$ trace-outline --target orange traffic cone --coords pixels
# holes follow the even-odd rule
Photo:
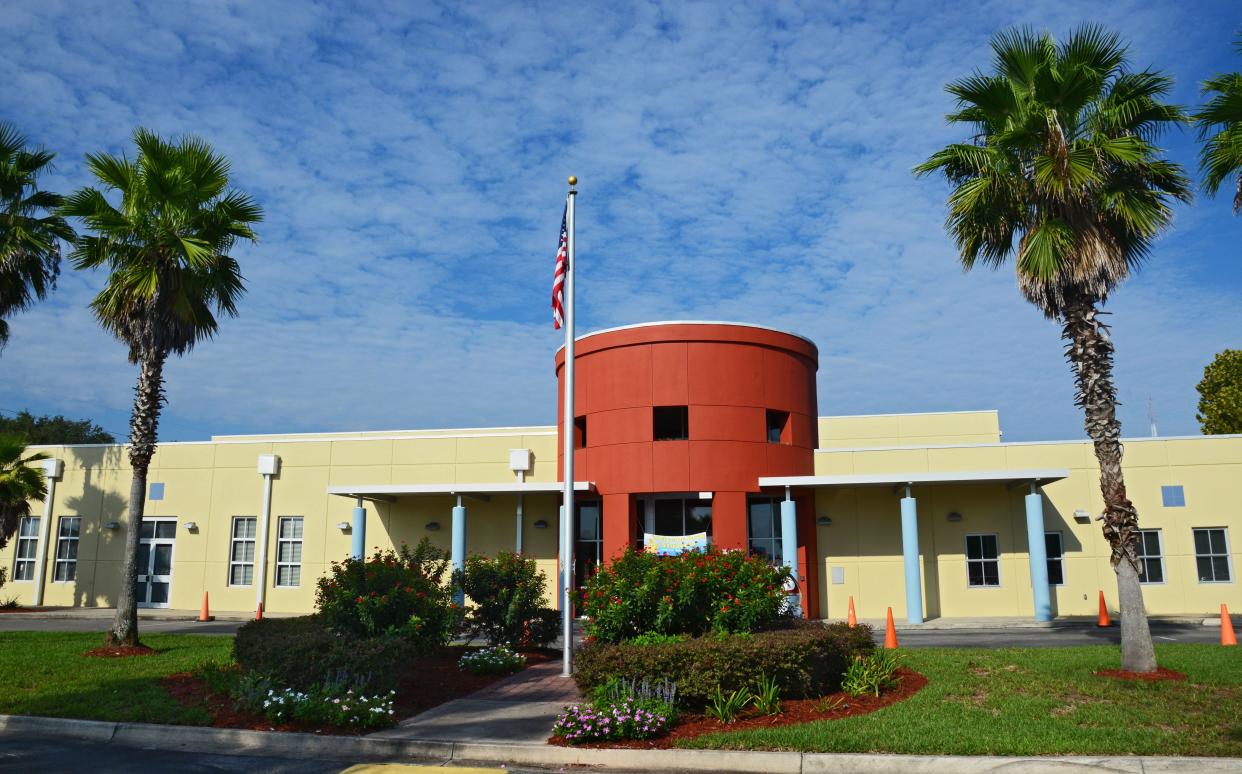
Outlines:
[[[1237,641],[1236,636],[1228,610],[1227,605],[1222,603],[1221,606],[1221,646],[1237,646]]]
[[[887,620],[884,649],[895,649],[899,646],[896,634],[891,606],[887,610]]]
[[[1111,621],[1108,612],[1103,592],[1102,589],[1099,593],[1099,604],[1098,627],[1108,627],[1111,625]]]
[[[205,591],[199,618],[197,619],[201,622],[213,621],[215,617],[209,614],[209,605],[208,592]]]
[[[852,595],[849,598],[847,621],[847,625],[852,628],[857,625],[857,621],[854,602]]]
[[[259,602],[257,608],[255,617],[255,621],[262,620],[263,616],[263,612],[264,606],[262,602]]]

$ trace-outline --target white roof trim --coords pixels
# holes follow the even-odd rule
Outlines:
[[[450,495],[481,495],[558,493],[564,490],[563,482],[501,482],[499,483],[444,483],[422,484],[380,484],[334,485],[327,488],[327,494],[351,497],[365,496]],[[584,492],[595,492],[595,482],[575,481],[573,490]]]
[[[921,484],[984,483],[1003,483],[1027,481],[1036,481],[1046,483],[1067,478],[1071,472],[1063,469],[1038,469],[987,471],[947,471],[811,476],[771,477],[761,477],[758,481],[760,487],[798,486],[816,488],[846,486]]]

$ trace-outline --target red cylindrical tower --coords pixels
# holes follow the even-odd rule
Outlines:
[[[602,524],[597,523],[595,556],[579,556],[582,571],[595,559],[609,560],[653,525],[653,510],[658,504],[660,524],[669,525],[671,508],[683,507],[685,524],[699,524],[691,511],[708,512],[712,542],[720,548],[763,550],[764,543],[748,530],[748,508],[753,507],[760,476],[812,475],[817,442],[816,345],[802,337],[772,329],[735,323],[659,322],[606,330],[579,337],[576,344],[575,435],[575,479],[594,481],[602,501]],[[800,567],[813,576],[815,525],[812,500],[798,503]],[[558,379],[558,431],[563,432],[563,349],[554,360]],[[590,522],[578,530],[579,554],[590,554]],[[812,580],[803,589],[814,594],[818,584]],[[681,497],[685,504],[677,507],[668,501]],[[808,613],[818,606],[809,598]]]

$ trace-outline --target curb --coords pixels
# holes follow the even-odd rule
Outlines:
[[[1097,771],[1142,774],[1149,772],[1235,772],[1242,769],[1242,758],[1103,757],[977,757],[708,750],[683,750],[585,749],[532,744],[406,740],[370,737],[345,737],[310,734],[5,715],[0,715],[0,738],[11,735],[36,736],[173,751],[281,756],[338,760],[347,762],[420,759],[451,763],[482,763],[539,766],[586,766],[616,770],[730,772],[741,774],[954,774],[1069,772]]]

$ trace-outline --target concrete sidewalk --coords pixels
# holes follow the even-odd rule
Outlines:
[[[110,607],[46,607],[26,612],[0,613],[0,620],[110,620],[115,616],[116,610]],[[200,610],[161,608],[139,608],[137,617],[141,620],[170,621],[197,621],[200,614]],[[214,611],[210,613],[217,621],[248,621],[254,619],[254,611]],[[296,613],[264,613],[265,617],[278,618],[293,617],[301,614]]]
[[[550,735],[557,717],[564,706],[581,698],[573,678],[561,676],[562,665],[559,660],[535,665],[466,697],[450,701],[402,721],[394,728],[370,734],[369,738],[388,739],[542,744]]]
[[[895,616],[894,622],[896,631],[930,631],[978,629],[983,630],[1012,629],[1048,629],[1093,627],[1097,626],[1097,617],[1072,616],[1059,617],[1049,621],[1038,621],[1028,617],[969,617],[931,618],[920,624],[912,624]],[[1149,616],[1149,622],[1161,624],[1219,626],[1220,617],[1189,616]],[[868,619],[858,620],[882,632],[886,626],[886,619]]]

